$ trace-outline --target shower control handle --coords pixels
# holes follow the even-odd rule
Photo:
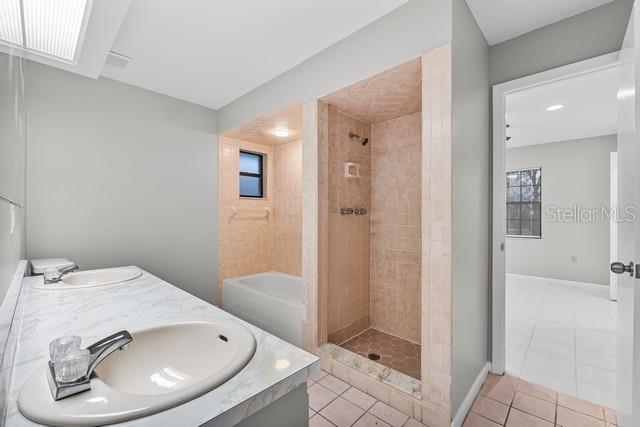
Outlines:
[[[365,208],[340,208],[340,214],[343,215],[354,215],[359,216],[366,215],[369,211]]]
[[[352,208],[341,208],[340,210],[340,214],[343,215],[350,215],[354,214],[354,209]]]

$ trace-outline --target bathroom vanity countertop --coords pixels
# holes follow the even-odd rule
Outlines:
[[[48,342],[62,335],[73,334],[83,337],[83,345],[87,345],[114,332],[124,329],[132,330],[152,323],[215,318],[231,318],[248,327],[255,336],[257,345],[254,357],[238,374],[217,388],[195,399],[168,410],[120,424],[130,426],[198,426],[204,424],[208,426],[232,426],[273,402],[307,381],[310,376],[320,371],[319,358],[251,325],[210,304],[203,301],[144,271],[141,277],[132,281],[114,285],[73,290],[39,290],[32,287],[35,282],[44,280],[40,277],[25,278],[22,288],[22,317],[15,319],[19,332],[5,420],[7,426],[32,426],[37,425],[21,415],[17,407],[17,399],[23,385],[31,375],[48,361]]]

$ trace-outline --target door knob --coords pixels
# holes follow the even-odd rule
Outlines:
[[[629,262],[628,266],[621,262],[615,262],[611,264],[610,268],[611,272],[617,274],[630,273],[630,276],[634,276],[634,264],[633,262]]]

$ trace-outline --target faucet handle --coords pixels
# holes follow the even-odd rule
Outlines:
[[[50,342],[49,345],[50,360],[55,364],[67,354],[81,349],[81,337],[74,335],[60,337]]]
[[[65,383],[76,381],[86,376],[89,363],[90,355],[89,351],[85,349],[79,349],[70,352],[58,360],[54,362],[54,370],[55,378],[58,382]]]

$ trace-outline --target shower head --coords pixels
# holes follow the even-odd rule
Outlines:
[[[359,135],[354,133],[353,131],[349,131],[349,132],[348,136],[351,140],[356,139],[364,146],[368,144],[369,140],[368,138],[364,138]]]

